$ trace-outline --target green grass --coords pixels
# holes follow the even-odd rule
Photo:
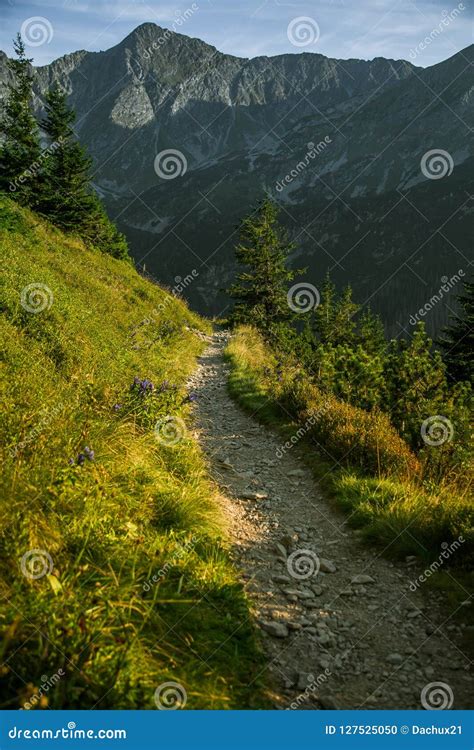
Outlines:
[[[159,287],[140,277],[130,265],[86,248],[79,240],[68,238],[3,197],[0,201],[0,243],[4,263],[1,331],[3,358],[0,381],[4,405],[0,545],[1,708],[19,708],[38,692],[42,681],[62,669],[66,675],[34,705],[53,708],[155,708],[154,691],[166,681],[180,682],[187,694],[186,708],[246,708],[267,706],[261,681],[262,657],[249,616],[248,604],[227,553],[226,531],[202,453],[185,424],[190,422],[185,385],[203,345],[195,330],[209,331],[208,324]],[[41,312],[28,312],[21,303],[22,292],[28,284],[41,284],[48,303]],[[157,440],[154,424],[172,415],[182,438],[169,446]],[[34,579],[22,573],[21,560],[28,551],[39,549],[46,574]],[[150,379],[157,387],[153,394],[141,397],[129,389],[135,376]],[[86,445],[95,452],[94,460],[76,461]],[[164,380],[173,386],[159,389]]]
[[[417,476],[411,480],[395,475],[374,475],[362,470],[359,463],[351,467],[350,460],[343,466],[329,459],[323,445],[317,443],[309,430],[298,443],[296,448],[292,447],[311,467],[327,493],[348,515],[349,524],[360,530],[361,537],[371,544],[385,550],[388,555],[399,558],[409,555],[416,555],[428,563],[438,558],[444,542],[450,543],[461,536],[464,540],[450,560],[450,565],[463,569],[473,560],[474,512],[467,483],[464,493],[445,485],[434,488],[424,485]],[[295,419],[284,399],[286,386],[271,379],[276,357],[253,328],[240,327],[234,334],[226,350],[226,356],[231,366],[229,389],[232,396],[259,419],[278,428],[286,442],[302,426]],[[312,392],[303,390],[310,400]],[[294,382],[295,372],[290,375]]]

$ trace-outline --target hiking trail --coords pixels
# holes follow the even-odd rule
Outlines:
[[[282,452],[283,437],[261,425],[234,402],[227,391],[228,366],[221,356],[230,333],[223,331],[213,335],[189,384],[198,397],[193,407],[196,433],[209,459],[211,473],[220,490],[221,499],[229,525],[233,556],[249,598],[252,615],[260,628],[270,676],[272,702],[277,708],[332,709],[383,708],[387,709],[468,708],[473,688],[466,651],[467,631],[448,612],[443,614],[446,604],[420,590],[412,591],[409,586],[423,571],[419,561],[411,557],[404,562],[392,562],[358,540],[357,534],[347,524],[347,517],[324,497],[311,471],[298,456],[297,446]]]

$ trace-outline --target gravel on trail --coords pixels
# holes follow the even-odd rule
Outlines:
[[[347,517],[325,498],[310,470],[298,456],[297,449],[282,450],[283,441],[275,431],[265,427],[233,401],[227,390],[228,366],[221,355],[230,334],[224,330],[211,336],[189,385],[198,396],[193,406],[195,430],[209,461],[211,475],[219,487],[222,505],[228,522],[233,557],[250,600],[251,615],[260,631],[268,666],[273,706],[283,709],[409,709],[472,708],[473,683],[466,648],[470,628],[458,623],[446,602],[409,585],[424,571],[414,557],[396,563],[359,541],[356,533],[347,524]]]

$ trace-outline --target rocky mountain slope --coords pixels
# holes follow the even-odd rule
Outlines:
[[[333,60],[312,52],[246,59],[225,55],[200,40],[169,32],[153,24],[143,24],[114,48],[98,53],[79,51],[36,69],[37,106],[40,110],[43,91],[54,82],[65,87],[78,114],[77,131],[95,159],[95,185],[103,195],[109,211],[130,239],[135,258],[171,287],[194,271],[195,280],[184,291],[193,305],[205,313],[221,313],[229,303],[223,290],[232,277],[236,222],[267,192],[281,204],[283,219],[297,245],[297,263],[309,267],[309,280],[318,286],[328,267],[338,284],[351,280],[358,302],[370,300],[394,333],[409,326],[409,318],[441,287],[441,278],[469,268],[468,238],[473,208],[469,204],[469,138],[472,127],[472,46],[433,68],[421,69],[403,60]],[[423,156],[434,148],[448,153],[441,156],[442,179],[434,179],[419,167]],[[432,329],[446,320],[448,299],[431,311],[428,322]],[[0,60],[0,82],[4,85],[8,77],[5,55]],[[168,148],[178,152],[165,159]]]

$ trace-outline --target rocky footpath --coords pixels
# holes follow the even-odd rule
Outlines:
[[[190,384],[198,397],[194,408],[197,434],[209,458],[211,471],[219,486],[233,544],[233,554],[251,603],[252,614],[261,631],[275,707],[285,709],[379,708],[396,709],[445,708],[468,708],[473,689],[466,649],[469,628],[457,623],[452,608],[410,585],[422,571],[414,557],[396,564],[359,542],[356,534],[347,526],[347,519],[324,498],[310,471],[297,456],[297,447],[282,453],[282,443],[277,434],[259,424],[232,401],[226,387],[227,366],[221,357],[228,333],[215,333]]]

